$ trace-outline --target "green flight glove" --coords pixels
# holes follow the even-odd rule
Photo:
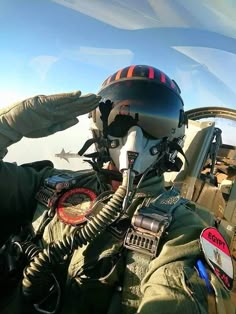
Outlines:
[[[58,94],[47,96],[42,95],[33,97],[17,103],[0,111],[0,150],[1,150],[20,140],[23,136],[31,138],[36,138],[48,136],[56,132],[64,130],[76,124],[78,120],[76,117],[90,112],[98,106],[101,97],[94,94],[81,95],[81,91],[72,92],[73,93]]]

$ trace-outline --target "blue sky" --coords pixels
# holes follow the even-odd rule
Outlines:
[[[79,89],[84,93],[97,92],[102,82],[112,73],[125,66],[132,64],[147,64],[152,65],[164,71],[178,83],[181,89],[186,109],[205,106],[222,106],[236,109],[236,91],[235,87],[236,77],[236,4],[234,0],[197,1],[193,0],[89,0],[0,0],[0,107],[36,94],[48,94],[71,91]]]
[[[61,91],[80,89],[84,92],[96,92],[105,78],[121,67],[131,64],[148,64],[156,66],[164,71],[177,81],[181,88],[187,109],[199,106],[211,105],[224,106],[234,108],[236,95],[234,84],[236,79],[236,25],[235,21],[236,11],[236,4],[230,1],[224,1],[225,7],[220,20],[219,15],[222,8],[219,1],[214,2],[214,12],[212,7],[207,8],[207,3],[213,1],[199,1],[197,12],[195,0],[188,0],[189,5],[181,1],[146,1],[134,0],[124,1],[92,0],[88,1],[78,0],[1,0],[0,5],[0,43],[1,47],[0,52],[0,106],[4,106],[6,102],[26,96],[41,93],[46,94]]]

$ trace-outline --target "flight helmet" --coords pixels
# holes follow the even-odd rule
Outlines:
[[[122,149],[126,146],[125,151],[138,150],[138,155],[142,156],[142,166],[138,167],[138,173],[144,171],[153,161],[154,156],[153,152],[157,152],[158,148],[163,141],[166,143],[181,142],[184,136],[186,120],[184,110],[184,104],[180,94],[180,89],[175,81],[171,79],[163,72],[151,66],[145,65],[133,65],[119,70],[107,78],[103,83],[98,93],[102,97],[101,102],[98,108],[92,112],[92,130],[94,138],[102,138],[107,139],[110,143],[107,148],[107,152],[119,170],[122,170],[121,161]],[[104,151],[101,145],[97,145],[97,150],[101,152]]]

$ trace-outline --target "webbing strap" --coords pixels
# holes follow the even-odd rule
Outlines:
[[[132,314],[137,312],[141,299],[140,283],[147,271],[151,259],[156,257],[156,253],[150,255],[150,250],[147,250],[148,243],[154,244],[156,252],[162,235],[171,223],[173,214],[176,208],[182,204],[186,204],[187,200],[183,199],[175,189],[171,187],[171,189],[162,194],[156,198],[147,198],[142,206],[138,208],[132,220],[132,225],[127,233],[124,245],[127,249],[126,266],[124,277],[122,299],[122,314]],[[155,236],[155,239],[150,238],[150,233]],[[153,229],[153,226],[156,226],[156,233]],[[134,234],[129,233],[130,229]],[[141,231],[142,236],[138,236]]]
[[[134,252],[136,251],[127,250],[126,263],[126,270],[124,276],[123,288],[122,297],[122,314],[135,314],[140,303],[141,299],[140,283],[147,271],[148,266],[150,262],[151,258],[150,256],[140,253]]]

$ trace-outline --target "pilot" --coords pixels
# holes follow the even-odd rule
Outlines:
[[[1,251],[5,282],[11,283],[15,293],[6,299],[7,289],[3,292],[2,313],[106,313],[110,314],[123,313],[236,313],[229,294],[208,265],[200,248],[199,239],[202,231],[210,224],[197,214],[201,212],[198,206],[182,198],[173,187],[165,191],[163,174],[167,171],[178,171],[180,167],[178,153],[182,153],[186,122],[179,86],[163,72],[151,66],[137,65],[119,70],[104,81],[97,96],[74,97],[78,103],[76,112],[71,113],[70,117],[90,111],[92,138],[86,142],[79,152],[92,165],[89,169],[75,172],[58,170],[48,167],[38,170],[28,167],[2,162],[0,188],[2,197],[1,210],[1,224],[6,224],[9,237]],[[24,102],[11,119],[11,109],[2,114],[3,148],[24,136],[46,136],[63,128],[50,128],[57,117],[60,122],[65,115],[54,111],[51,100],[56,98],[39,97]],[[19,135],[4,141],[4,129]],[[96,148],[95,152],[86,154],[87,150],[93,143]],[[9,230],[16,220],[22,226]],[[68,101],[63,101],[65,111],[71,99],[68,95]],[[45,120],[43,129],[38,121],[39,117]],[[15,273],[16,280],[11,279]],[[29,119],[33,122],[26,125]],[[101,100],[97,107],[99,96]]]

